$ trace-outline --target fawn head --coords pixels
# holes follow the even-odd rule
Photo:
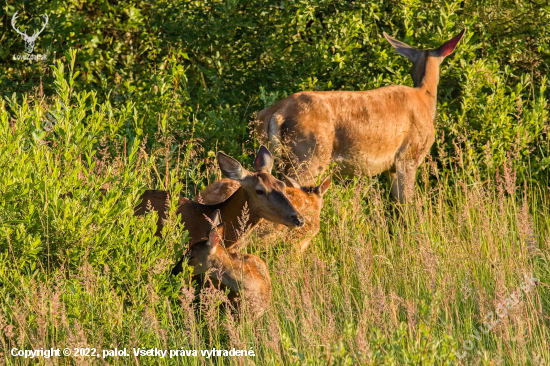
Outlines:
[[[323,196],[331,184],[331,175],[327,176],[318,186],[308,187],[301,186],[296,180],[283,174],[287,186],[294,188],[296,190],[289,190],[287,194],[296,207],[303,215],[308,216],[314,213],[317,219],[319,217],[323,202]],[[313,218],[309,218],[310,222]]]
[[[193,275],[201,274],[207,271],[210,267],[213,259],[215,258],[217,250],[224,250],[223,243],[225,224],[221,222],[221,218],[219,210],[216,210],[210,218],[209,222],[208,237],[203,240],[191,245],[184,256],[188,259],[188,264],[193,267]]]

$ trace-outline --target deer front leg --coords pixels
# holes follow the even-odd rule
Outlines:
[[[390,171],[389,173],[391,188],[391,195],[402,204],[410,202],[414,194],[414,188],[416,171],[417,169],[414,161],[406,160],[404,161],[396,161],[395,171]]]

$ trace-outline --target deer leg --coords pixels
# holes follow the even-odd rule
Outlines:
[[[324,172],[331,161],[332,155],[332,136],[318,136],[312,133],[306,133],[302,131],[295,131],[291,132],[285,132],[282,139],[282,143],[279,151],[281,155],[282,159],[285,163],[284,170],[286,174],[295,179],[303,186],[315,185],[315,179]]]
[[[310,244],[310,243],[317,234],[318,232],[318,230],[314,231],[316,232],[311,233],[307,236],[301,239],[297,246],[299,251],[299,253],[304,253],[308,248]]]
[[[331,161],[331,154],[327,151],[313,147],[307,155],[297,149],[293,149],[297,156],[303,155],[297,160],[297,163],[292,165],[288,171],[289,175],[294,178],[303,186],[312,186],[316,185],[316,179],[324,173]]]
[[[409,202],[414,194],[414,188],[416,171],[421,161],[420,157],[426,155],[419,148],[419,144],[414,141],[406,139],[396,154],[394,166],[390,171],[390,179],[392,187],[391,192],[393,197],[397,199],[401,204]]]
[[[396,161],[396,167],[395,172],[390,172],[391,192],[392,196],[400,202],[401,204],[406,203],[411,199],[414,193],[414,187],[416,171],[416,167],[413,161],[409,161]]]

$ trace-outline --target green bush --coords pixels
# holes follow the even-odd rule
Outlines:
[[[137,138],[129,143],[123,153],[113,162],[98,157],[98,139],[115,135],[122,126],[113,117],[109,102],[98,103],[95,92],[73,92],[71,86],[74,75],[72,67],[66,80],[63,65],[60,61],[55,68],[58,96],[49,107],[54,124],[43,123],[47,118],[41,105],[35,103],[33,108],[26,100],[22,105],[17,104],[15,94],[9,105],[15,119],[11,120],[4,101],[0,105],[1,120],[0,131],[0,164],[2,171],[0,214],[3,232],[0,241],[0,254],[2,263],[29,275],[65,266],[69,273],[86,264],[99,268],[107,267],[123,288],[146,279],[147,270],[164,263],[162,270],[168,269],[181,253],[185,242],[184,231],[179,228],[162,240],[155,237],[156,221],[150,214],[146,219],[133,217],[134,206],[140,194],[147,186],[145,171],[150,170],[151,159],[140,152],[140,142]],[[168,189],[178,192],[182,185],[176,183]]]

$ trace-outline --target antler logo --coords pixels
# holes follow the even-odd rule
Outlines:
[[[35,30],[32,36],[28,36],[25,30],[25,32],[21,32],[18,27],[17,28],[15,24],[18,17],[18,12],[17,12],[13,15],[11,23],[13,28],[16,32],[22,36],[25,43],[26,52],[30,54],[32,53],[34,49],[35,43],[39,35],[45,28],[47,24],[49,19],[47,15],[44,15],[45,21],[44,25],[40,31]]]

